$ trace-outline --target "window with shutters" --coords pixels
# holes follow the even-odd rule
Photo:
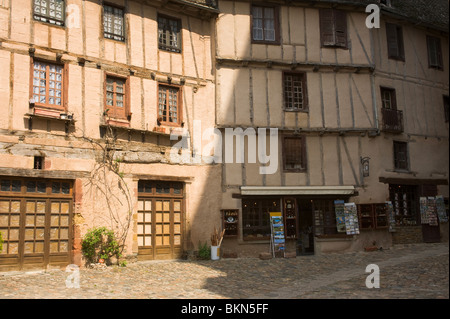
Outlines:
[[[428,58],[428,63],[430,68],[438,69],[439,70],[443,70],[443,64],[442,55],[441,42],[440,38],[429,36],[427,36]]]
[[[181,52],[181,20],[158,15],[158,37],[159,49],[172,52]]]
[[[65,0],[33,0],[33,16],[34,20],[40,21],[60,26],[64,26],[65,10]]]
[[[389,23],[386,23],[387,41],[388,53],[388,57],[396,60],[405,61],[404,47],[403,40],[403,35],[401,26]]]
[[[394,141],[394,168],[400,170],[409,170],[408,155],[408,144],[409,143],[405,142]]]
[[[119,41],[125,41],[124,12],[122,8],[117,7],[108,5],[103,5],[103,14],[104,34],[104,38],[111,39]]]
[[[283,73],[284,99],[284,111],[307,111],[308,109],[307,93],[306,86],[306,73]]]
[[[306,171],[306,145],[304,137],[292,136],[285,136],[283,140],[283,153],[284,171],[297,172],[302,172]]]
[[[396,98],[395,89],[383,87],[381,87],[382,108],[387,109],[395,110],[397,109],[396,102]]]
[[[109,117],[117,119],[126,119],[128,115],[128,107],[127,103],[128,95],[128,78],[115,76],[116,75],[105,75],[105,112]]]
[[[347,19],[346,12],[344,11],[332,9],[320,9],[320,25],[321,43],[322,47],[330,47],[347,48],[348,44],[347,33]]]
[[[31,93],[31,99],[36,106],[61,110],[61,111],[65,110],[65,88],[66,90],[65,75],[66,71],[64,65],[49,63],[32,59],[32,72],[31,76],[32,80]]]
[[[252,6],[251,12],[252,16],[252,42],[256,43],[279,44],[279,30],[278,7]]]
[[[159,85],[158,92],[158,121],[165,125],[170,125],[177,126],[182,123],[181,114],[182,109],[181,104],[181,88],[177,86],[167,85]]]

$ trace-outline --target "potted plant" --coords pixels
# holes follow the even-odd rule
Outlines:
[[[214,231],[212,235],[211,236],[211,259],[214,260],[218,260],[220,257],[220,246],[223,239],[223,236],[225,232],[225,228],[220,234],[217,230],[215,226],[214,228]]]

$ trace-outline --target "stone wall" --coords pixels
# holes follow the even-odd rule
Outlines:
[[[392,241],[394,245],[397,244],[402,244],[423,243],[422,230],[421,226],[409,226],[407,227],[396,227],[396,231],[392,233]]]

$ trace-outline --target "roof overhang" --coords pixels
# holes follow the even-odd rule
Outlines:
[[[272,195],[338,195],[353,195],[355,192],[355,186],[241,186],[240,188],[242,196],[263,195],[269,196]]]

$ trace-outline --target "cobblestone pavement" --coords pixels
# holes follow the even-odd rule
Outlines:
[[[348,298],[352,299],[367,298],[373,299],[386,298],[433,298],[449,299],[449,247],[447,242],[438,244],[420,244],[397,246],[387,250],[368,252],[342,253],[263,260],[253,258],[223,259],[216,261],[162,261],[140,262],[130,264],[126,267],[109,267],[105,269],[80,269],[80,288],[67,288],[65,283],[68,273],[63,270],[55,270],[31,272],[10,272],[0,273],[0,299],[31,299],[35,298],[70,299],[98,298],[103,299],[138,299],[142,298],[183,299],[226,299],[263,298],[304,299],[308,298],[323,299]],[[380,288],[367,289],[365,282],[368,275],[365,271],[368,264],[377,264],[380,270]]]

